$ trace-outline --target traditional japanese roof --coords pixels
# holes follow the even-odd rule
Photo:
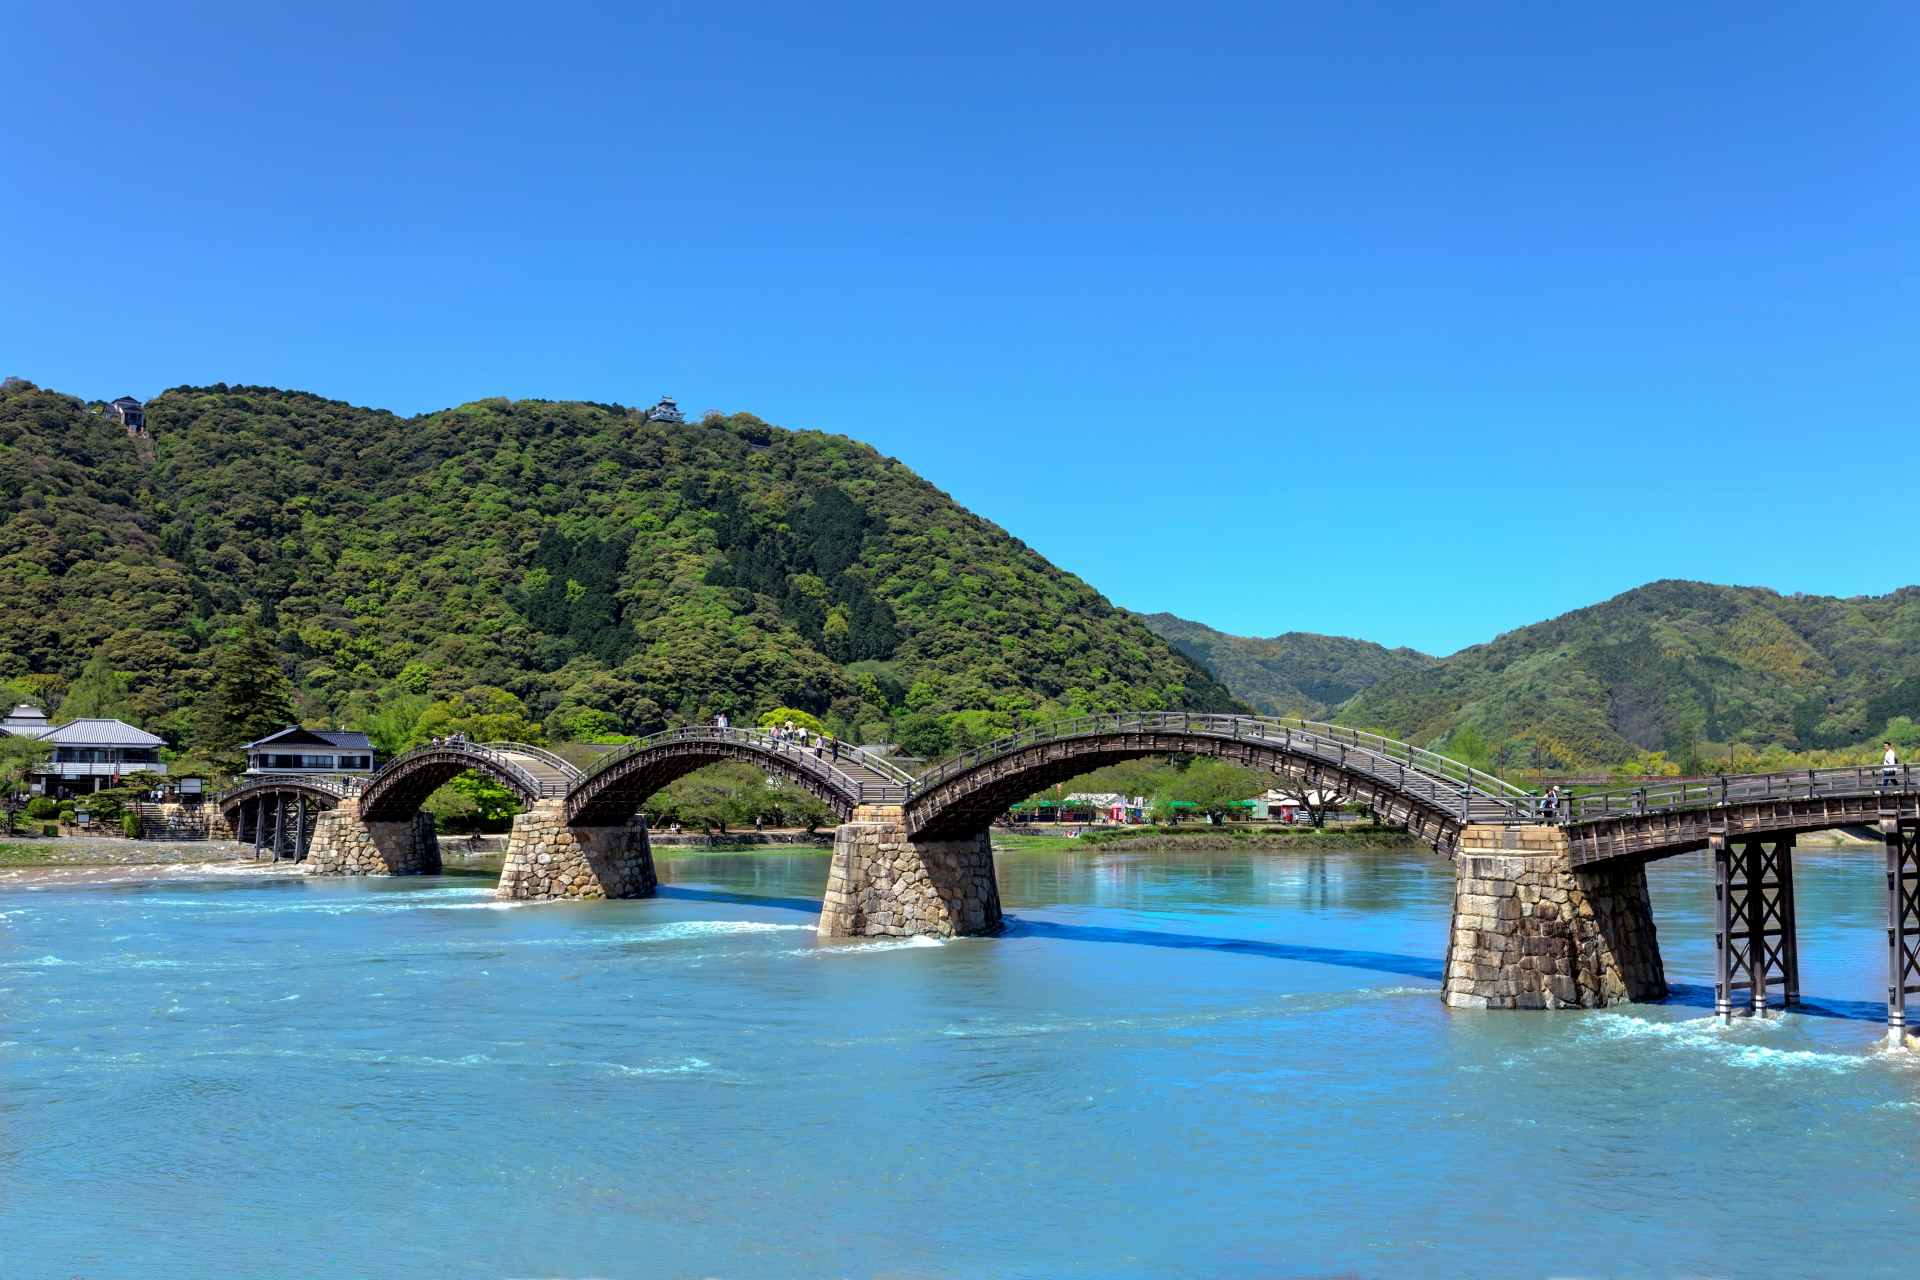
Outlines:
[[[322,747],[339,750],[371,751],[372,747],[364,733],[355,731],[310,730],[298,725],[289,725],[284,729],[255,741],[243,745],[242,752],[258,749],[304,747]]]
[[[123,396],[109,403],[115,406],[124,406],[138,409],[142,407],[142,402],[130,396]]]
[[[51,727],[45,711],[29,703],[23,703],[16,706],[12,712],[0,721],[0,731],[12,736],[39,737]]]
[[[37,735],[43,740],[62,746],[90,745],[132,747],[157,747],[166,745],[163,739],[116,719],[84,718],[74,720]]]

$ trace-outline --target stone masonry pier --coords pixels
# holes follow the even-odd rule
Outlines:
[[[1456,892],[1443,987],[1444,1003],[1461,1008],[1528,1009],[1601,1006],[1662,999],[1668,994],[1649,901],[1644,862],[1572,868],[1566,831],[1552,826],[1473,826],[1465,827],[1458,845]]]
[[[422,812],[398,821],[362,822],[357,799],[349,798],[318,814],[305,865],[307,875],[400,875],[437,874],[442,868],[441,858],[431,816]]]
[[[496,896],[504,901],[570,898],[638,898],[652,895],[658,886],[644,816],[637,816],[623,826],[570,826],[566,824],[564,800],[542,800],[514,819]]]
[[[862,806],[837,831],[818,934],[822,939],[924,935],[948,937],[986,933],[1000,924],[1001,912],[988,831],[958,840],[912,841],[897,807]]]

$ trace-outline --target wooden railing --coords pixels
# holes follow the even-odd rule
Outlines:
[[[501,740],[480,744],[489,750],[536,759],[562,773],[571,780],[577,782],[583,775],[582,769],[577,765],[546,749],[522,742]]]
[[[241,775],[234,783],[214,797],[215,807],[224,807],[228,801],[256,790],[284,790],[295,788],[317,791],[342,799],[358,794],[370,779],[289,772],[252,775]]]
[[[578,778],[578,768],[562,763],[567,771],[561,780],[544,779],[536,776],[514,761],[509,756],[539,750],[517,743],[498,743],[480,744],[467,741],[445,739],[415,747],[393,758],[367,781],[366,788],[371,789],[384,778],[403,771],[410,763],[425,757],[451,754],[469,758],[473,763],[517,786],[526,794],[542,799],[565,798]]]
[[[1640,814],[1781,800],[1810,799],[1883,793],[1911,793],[1920,783],[1912,765],[1862,765],[1836,768],[1654,781],[1632,787],[1561,798],[1549,820],[1561,823],[1595,821]]]
[[[514,780],[527,795],[559,799],[638,753],[677,743],[725,742],[778,757],[859,804],[905,804],[997,758],[1053,742],[1113,735],[1190,735],[1265,746],[1374,780],[1460,822],[1573,824],[1652,813],[1760,802],[1920,790],[1920,776],[1911,765],[1850,767],[1662,781],[1551,800],[1430,750],[1364,730],[1295,718],[1180,712],[1139,712],[1085,716],[1032,727],[933,764],[917,776],[886,759],[840,742],[822,748],[777,738],[771,730],[689,726],[649,735],[604,754],[585,770],[544,748],[518,742],[443,741],[419,746],[391,760],[370,778],[283,774],[244,775],[214,799],[221,806],[250,791],[295,785],[345,799],[422,756],[454,753]],[[560,777],[537,777],[511,757],[538,759]]]
[[[1463,822],[1532,821],[1538,815],[1533,796],[1504,780],[1428,750],[1363,730],[1287,717],[1238,716],[1187,712],[1144,712],[1088,716],[1036,726],[933,765],[912,781],[910,797],[922,795],[998,757],[1055,741],[1115,735],[1144,734],[1195,735],[1273,747],[1285,753],[1317,759],[1349,773],[1365,775]]]
[[[575,785],[581,785],[635,755],[675,743],[722,742],[746,746],[780,758],[817,777],[858,804],[903,804],[911,778],[904,770],[840,743],[845,762],[879,775],[879,781],[860,778],[841,768],[831,755],[832,745],[818,749],[795,742],[776,739],[770,730],[689,726],[650,735],[622,746],[596,760]]]

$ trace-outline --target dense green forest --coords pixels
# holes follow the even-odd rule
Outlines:
[[[846,738],[900,741],[929,757],[1038,721],[1081,712],[1138,708],[1245,709],[1215,678],[1128,614],[894,461],[845,436],[783,430],[746,413],[672,425],[619,405],[489,399],[411,418],[269,387],[177,387],[146,405],[151,441],[135,441],[97,405],[14,379],[0,391],[0,680],[55,701],[99,653],[125,714],[184,749],[208,738],[219,715],[215,662],[255,627],[290,679],[293,712],[312,725],[370,725],[382,708],[409,707],[407,725],[475,723],[562,740],[637,734],[726,712],[739,722],[778,705],[809,710]]]
[[[1371,641],[1294,631],[1268,639],[1234,636],[1168,613],[1142,615],[1149,629],[1216,674],[1233,693],[1265,714],[1322,719],[1360,691],[1389,676],[1431,665],[1436,659],[1410,648],[1387,649]]]
[[[1446,749],[1460,738],[1475,753],[1515,766],[1581,767],[1618,764],[1649,752],[1666,752],[1674,761],[1723,759],[1736,743],[1756,753],[1831,751],[1877,741],[1890,731],[1902,743],[1915,740],[1911,721],[1920,717],[1920,587],[1906,587],[1882,597],[1783,596],[1767,589],[1666,580],[1513,632],[1370,686],[1341,708],[1338,719]]]

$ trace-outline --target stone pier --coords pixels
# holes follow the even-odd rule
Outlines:
[[[1001,911],[988,831],[963,840],[915,842],[909,839],[898,807],[862,806],[837,831],[818,934],[822,938],[928,935],[946,937],[984,933],[1000,925]]]
[[[611,827],[567,826],[563,800],[542,800],[514,819],[496,896],[504,900],[575,898],[634,898],[652,895],[658,885],[644,816],[637,816],[624,825]]]
[[[1456,863],[1456,893],[1443,988],[1443,1001],[1453,1007],[1513,1009],[1592,1007],[1665,998],[1667,989],[1650,907],[1644,863],[1573,869],[1564,830],[1551,827],[1469,826],[1461,836]]]
[[[421,812],[404,821],[362,822],[357,799],[348,799],[318,814],[305,865],[307,875],[407,875],[440,873],[442,863],[431,816]]]

